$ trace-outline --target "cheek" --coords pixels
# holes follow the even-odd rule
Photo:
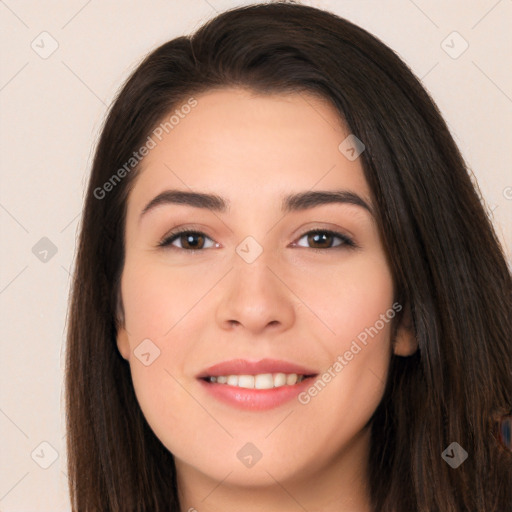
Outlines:
[[[191,437],[190,423],[185,418],[194,405],[184,380],[184,365],[195,346],[201,339],[201,327],[204,323],[204,311],[199,307],[194,307],[215,283],[215,277],[201,272],[205,279],[197,281],[197,271],[177,271],[154,262],[150,264],[133,258],[125,263],[122,280],[123,303],[130,346],[130,367],[135,394],[144,416],[155,433],[171,451],[180,449],[172,442],[177,439],[181,441]],[[136,356],[142,353],[149,353],[150,364],[146,365]],[[146,349],[142,352],[139,348],[144,341]]]
[[[318,339],[330,356],[322,374],[315,380],[300,402],[305,408],[309,408],[307,415],[311,420],[307,427],[309,434],[321,429],[329,431],[327,438],[337,439],[355,433],[363,427],[376,409],[383,395],[391,354],[390,338],[393,319],[400,306],[393,307],[394,290],[392,277],[384,260],[360,258],[349,270],[340,268],[328,275],[318,275],[316,291],[310,289],[302,292],[315,314],[329,330],[323,328],[320,322],[318,332],[324,331],[324,335]]]
[[[190,270],[176,270],[154,262],[149,264],[141,259],[140,263],[136,258],[126,264],[123,271],[122,286],[123,302],[129,330],[134,334],[146,337],[162,338],[179,324],[215,281],[209,278],[207,273],[201,273],[201,278],[198,282],[198,273]]]
[[[389,332],[386,326],[365,345],[361,343],[351,345],[351,340],[339,340],[338,350],[332,364],[312,382],[311,386],[299,397],[302,410],[297,414],[308,419],[301,423],[300,438],[311,440],[311,451],[322,455],[320,459],[336,457],[351,441],[362,432],[381,401],[384,391],[389,362],[389,353],[387,339]]]
[[[356,255],[340,264],[327,266],[309,274],[308,278],[295,279],[293,290],[307,306],[317,326],[318,337],[327,341],[331,352],[340,350],[346,342],[356,337],[367,328],[373,326],[380,316],[390,309],[393,303],[394,293],[393,279],[384,258],[367,255]],[[289,279],[294,279],[290,274]]]

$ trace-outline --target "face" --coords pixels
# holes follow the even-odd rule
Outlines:
[[[218,481],[230,474],[230,482],[254,487],[269,481],[267,470],[281,483],[340,466],[350,452],[365,453],[368,437],[364,427],[382,398],[392,347],[392,319],[401,306],[395,303],[393,281],[374,217],[370,191],[363,174],[361,163],[345,140],[349,134],[331,105],[309,94],[258,95],[241,89],[222,89],[197,95],[197,105],[156,142],[145,159],[128,200],[125,234],[126,255],[121,284],[125,325],[119,329],[117,342],[120,353],[129,362],[136,395],[148,423],[164,445],[174,454],[178,471],[194,471]],[[206,204],[174,194],[160,195],[167,190],[211,194],[218,200]],[[337,195],[326,202],[327,194],[286,201],[287,196],[322,191]],[[316,375],[297,383],[293,374]],[[217,382],[206,383],[202,376],[217,376]],[[270,389],[249,389],[254,386],[277,386]],[[404,353],[409,349],[407,343],[397,347]],[[225,368],[209,368],[227,361]],[[146,208],[157,195],[160,199]]]

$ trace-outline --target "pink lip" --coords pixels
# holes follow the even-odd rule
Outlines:
[[[196,378],[200,379],[211,376],[246,375],[250,375],[270,373],[295,373],[299,375],[317,375],[316,371],[303,366],[285,361],[272,359],[264,359],[255,362],[242,359],[235,359],[226,361],[210,366],[200,373]]]
[[[308,378],[298,383],[265,390],[242,388],[226,384],[212,383],[206,380],[207,376],[250,375],[270,373],[294,373],[307,376],[316,376],[317,372],[307,367],[285,361],[270,359],[263,359],[256,362],[240,359],[235,359],[210,366],[198,375],[200,385],[209,393],[218,400],[240,409],[259,411],[266,410],[277,407],[291,400],[311,385],[312,379]]]
[[[263,390],[242,388],[225,384],[211,383],[205,380],[199,380],[200,385],[215,398],[227,404],[243,410],[261,411],[271,409],[279,406],[291,400],[310,386],[314,379],[308,378],[299,383],[292,385],[287,385],[271,389],[267,389]]]

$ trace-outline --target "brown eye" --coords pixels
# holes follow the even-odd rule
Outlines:
[[[184,233],[179,235],[180,240],[181,238],[183,248],[188,249],[196,250],[202,248],[204,244],[204,236],[198,233]]]
[[[333,249],[340,248],[344,246],[354,247],[355,245],[353,241],[348,237],[340,233],[327,230],[315,230],[304,234],[300,239],[307,237],[307,241],[311,248],[320,250],[325,249]],[[336,245],[332,245],[335,238],[341,239],[341,243],[337,243]]]
[[[326,233],[315,233],[307,235],[308,243],[317,244],[321,246],[315,248],[326,248],[330,247],[332,243],[333,235]]]
[[[182,232],[173,233],[158,244],[162,247],[172,246],[172,248],[180,249],[190,251],[199,251],[203,249],[205,244],[205,239],[212,240],[203,233],[194,231],[180,231]],[[181,247],[177,247],[173,245],[176,240],[179,240],[181,244]]]

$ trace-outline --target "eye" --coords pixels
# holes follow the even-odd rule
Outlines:
[[[307,242],[311,244],[319,244],[321,247],[310,247],[315,250],[336,249],[346,246],[354,248],[356,245],[353,240],[344,234],[328,230],[313,230],[302,235],[299,239],[300,240],[307,237]],[[332,242],[335,237],[342,241],[336,245],[332,246]]]
[[[172,233],[161,241],[158,245],[160,247],[164,247],[171,246],[175,240],[185,241],[182,247],[172,247],[174,248],[186,250],[191,251],[198,251],[203,249],[204,243],[205,238],[211,240],[211,239],[201,232],[196,231],[184,230],[180,230]]]
[[[321,245],[310,249],[317,250],[336,249],[345,247],[352,248],[357,247],[352,239],[341,233],[328,230],[313,230],[303,234],[299,239],[299,241],[307,237],[308,244]],[[162,240],[158,245],[160,247],[166,247],[173,246],[173,248],[185,250],[190,252],[199,251],[205,248],[205,239],[214,241],[201,232],[183,229],[185,230],[175,231]],[[176,247],[173,243],[179,239],[181,243],[181,247]],[[332,241],[337,238],[341,241],[333,247]]]

